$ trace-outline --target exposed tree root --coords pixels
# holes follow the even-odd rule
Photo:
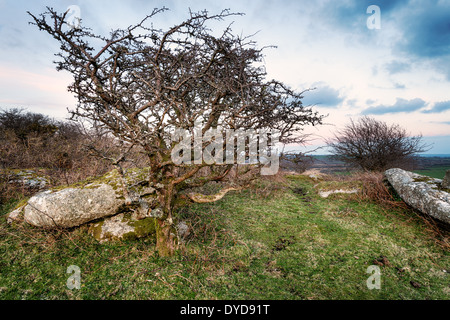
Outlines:
[[[221,190],[220,192],[213,195],[206,195],[198,193],[190,193],[186,195],[193,201],[197,203],[209,203],[217,201],[223,198],[228,192],[233,190],[237,191],[242,189],[242,187],[229,187]]]

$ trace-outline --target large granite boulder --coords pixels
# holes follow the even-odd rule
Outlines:
[[[27,204],[24,208],[24,218],[26,222],[32,225],[40,227],[59,227],[68,228],[77,226],[96,219],[116,213],[119,208],[124,202],[117,196],[113,187],[107,184],[100,184],[98,185],[89,185],[85,188],[69,188],[58,191],[54,191],[50,190],[39,193],[29,199]]]
[[[441,179],[437,179],[407,171],[397,168],[386,170],[385,176],[401,198],[409,205],[419,211],[445,223],[450,224],[450,195],[449,190],[443,187]]]
[[[18,220],[22,218],[26,222],[36,227],[56,228],[54,227],[67,228],[76,227],[88,222],[115,215],[127,209],[120,176],[115,169],[104,176],[60,189],[53,189],[38,193],[22,204],[9,214],[8,220]],[[133,211],[137,214],[138,220],[153,216],[153,212],[157,205],[155,193],[155,189],[147,184],[147,169],[134,169],[128,171],[125,177],[125,181],[133,204]]]

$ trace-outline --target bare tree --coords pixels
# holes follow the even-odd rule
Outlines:
[[[409,136],[405,129],[396,124],[389,125],[382,121],[378,121],[373,118],[365,116],[356,121],[351,120],[344,128],[336,133],[334,140],[327,141],[328,146],[332,148],[332,153],[336,158],[353,166],[369,171],[382,171],[397,166],[403,166],[411,162],[416,154],[427,151],[429,146],[422,142],[422,136]]]
[[[157,247],[160,255],[171,255],[176,244],[173,238],[173,210],[177,197],[182,190],[212,181],[221,181],[231,170],[233,163],[211,164],[204,161],[187,163],[174,163],[172,155],[177,141],[173,141],[173,135],[178,129],[195,136],[196,124],[202,122],[202,135],[214,128],[234,130],[277,130],[281,143],[292,143],[297,140],[303,126],[321,124],[322,116],[301,104],[302,94],[295,92],[279,81],[265,79],[266,73],[262,61],[262,49],[257,48],[251,37],[240,37],[233,34],[229,25],[219,37],[206,27],[207,21],[222,20],[235,14],[226,10],[211,16],[207,11],[191,12],[186,20],[164,31],[153,27],[149,22],[155,15],[164,12],[166,8],[156,9],[136,25],[112,31],[109,36],[98,36],[81,24],[79,28],[71,28],[65,21],[67,13],[59,14],[49,7],[48,12],[36,16],[29,13],[39,29],[47,32],[61,44],[57,69],[67,71],[73,75],[74,81],[68,88],[79,99],[77,108],[71,111],[73,117],[88,118],[115,136],[124,145],[124,152],[114,160],[117,166],[126,158],[126,151],[133,147],[140,147],[147,157],[150,169],[149,183],[157,189],[158,199],[165,215],[159,221],[157,236]],[[208,148],[208,143],[202,143],[201,150]],[[208,166],[212,170],[199,170]],[[204,171],[204,176],[198,176]]]

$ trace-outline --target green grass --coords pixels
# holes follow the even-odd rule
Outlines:
[[[224,199],[212,204],[196,204],[179,211],[180,217],[194,227],[184,247],[172,258],[159,258],[151,241],[121,242],[100,244],[86,234],[85,228],[68,231],[43,231],[24,225],[8,225],[3,216],[13,207],[14,202],[2,207],[0,214],[0,299],[287,299],[450,299],[450,273],[449,251],[436,243],[436,237],[412,212],[391,209],[387,210],[367,201],[358,201],[353,195],[333,195],[325,199],[318,197],[314,181],[302,176],[292,176],[285,184],[262,181],[257,188],[240,192],[230,192]],[[381,267],[381,289],[368,290],[366,282],[370,275],[365,271],[382,255],[390,262]],[[71,264],[81,268],[81,289],[68,290],[66,283],[70,275],[66,270]],[[411,281],[418,283],[420,287],[411,286]]]
[[[434,178],[443,179],[447,170],[449,170],[450,168],[449,166],[434,166],[436,167],[431,167],[426,169],[420,170],[414,170],[413,172],[424,175],[429,176]]]

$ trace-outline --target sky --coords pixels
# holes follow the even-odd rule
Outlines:
[[[0,110],[15,107],[45,114],[58,119],[68,118],[68,110],[75,108],[76,99],[66,90],[72,79],[69,74],[56,71],[54,61],[59,48],[58,43],[48,35],[28,23],[32,20],[27,11],[36,15],[46,11],[46,5],[62,12],[72,6],[78,6],[81,23],[99,34],[106,35],[113,29],[125,28],[138,22],[155,8],[166,6],[169,10],[151,20],[156,28],[166,29],[186,19],[190,10],[197,11],[205,9],[212,13],[227,9],[245,14],[211,26],[217,33],[231,23],[233,32],[244,35],[252,35],[259,47],[266,47],[264,61],[268,79],[280,80],[299,92],[315,88],[305,93],[303,103],[326,115],[324,125],[305,128],[305,133],[313,135],[307,146],[289,146],[287,150],[309,151],[323,146],[326,139],[330,139],[352,119],[367,116],[392,124],[399,124],[412,135],[422,135],[425,143],[432,145],[429,154],[450,154],[450,0],[321,0],[317,1],[295,0],[242,0],[188,1],[109,0],[81,1],[0,0]],[[314,152],[321,154],[329,152],[325,147]]]

